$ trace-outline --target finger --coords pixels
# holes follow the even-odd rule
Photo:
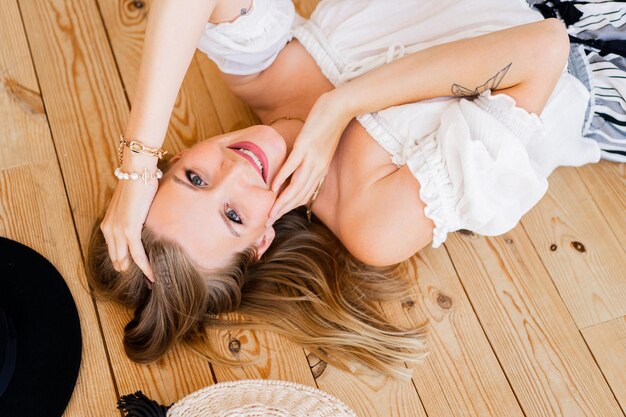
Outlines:
[[[105,241],[107,245],[108,252],[112,263],[115,270],[118,271],[117,264],[117,259],[116,248],[115,243],[113,238],[108,232],[108,231],[103,230],[103,234]]]
[[[292,182],[276,202],[272,210],[269,223],[274,223],[275,220],[279,218],[287,212],[301,205],[306,204],[308,200],[307,196],[311,196],[314,192],[313,188],[317,180],[315,175],[304,176],[303,172],[307,171],[301,167],[296,173],[292,179]],[[306,182],[302,181],[306,177]]]
[[[269,214],[269,218],[273,219],[277,218],[277,215],[289,201],[291,201],[293,197],[300,189],[301,185],[296,178],[292,178],[292,179],[289,185],[280,195],[274,204]]]
[[[297,168],[302,164],[303,159],[298,151],[292,151],[287,160],[283,165],[274,179],[271,188],[273,192],[277,192],[288,177],[292,175]]]
[[[115,251],[115,255],[113,263],[115,268],[117,272],[122,272],[126,270],[128,265],[128,261],[126,258],[130,256],[128,250],[128,244],[125,235],[120,232],[114,232],[113,235]]]
[[[134,239],[129,242],[129,246],[131,255],[134,261],[137,265],[143,272],[148,278],[151,282],[155,282],[154,275],[150,265],[149,260],[145,252],[141,239]]]

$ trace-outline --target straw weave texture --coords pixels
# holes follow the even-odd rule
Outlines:
[[[291,382],[274,380],[259,380],[243,380],[216,384],[197,391],[185,397],[173,405],[168,411],[167,417],[262,417],[358,417],[351,409],[334,397],[320,390],[307,386]]]

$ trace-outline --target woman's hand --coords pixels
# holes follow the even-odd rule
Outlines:
[[[117,186],[104,218],[100,226],[104,236],[114,268],[119,272],[126,270],[130,266],[131,256],[133,260],[150,280],[154,283],[154,277],[141,240],[141,232],[151,204],[158,188],[157,180],[153,178],[146,184],[141,180],[120,180]]]
[[[345,110],[338,99],[331,92],[323,95],[319,98],[311,110],[301,131],[294,143],[293,149],[272,183],[272,190],[276,192],[287,178],[291,176],[290,184],[279,196],[271,210],[267,224],[271,225],[284,214],[295,208],[308,202],[328,170],[342,133],[352,117]]]

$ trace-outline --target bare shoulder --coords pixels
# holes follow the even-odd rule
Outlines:
[[[407,167],[397,168],[391,161],[389,155],[357,122],[353,121],[343,136],[337,163],[338,191],[337,207],[333,212],[333,231],[344,245],[357,259],[372,265],[390,265],[404,261],[432,241],[433,224],[424,214],[424,205],[419,196],[420,185]]]
[[[363,191],[344,212],[339,222],[339,238],[349,251],[358,259],[370,265],[383,266],[399,263],[409,258],[432,241],[434,224],[424,214],[424,204],[419,197],[419,184],[405,165],[389,176],[373,184]]]

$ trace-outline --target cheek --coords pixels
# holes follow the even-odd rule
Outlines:
[[[246,199],[245,197],[246,203],[247,213],[249,213],[250,220],[256,224],[262,224],[264,225],[267,220],[268,214],[277,198],[275,193],[265,190],[256,191],[248,193]]]

